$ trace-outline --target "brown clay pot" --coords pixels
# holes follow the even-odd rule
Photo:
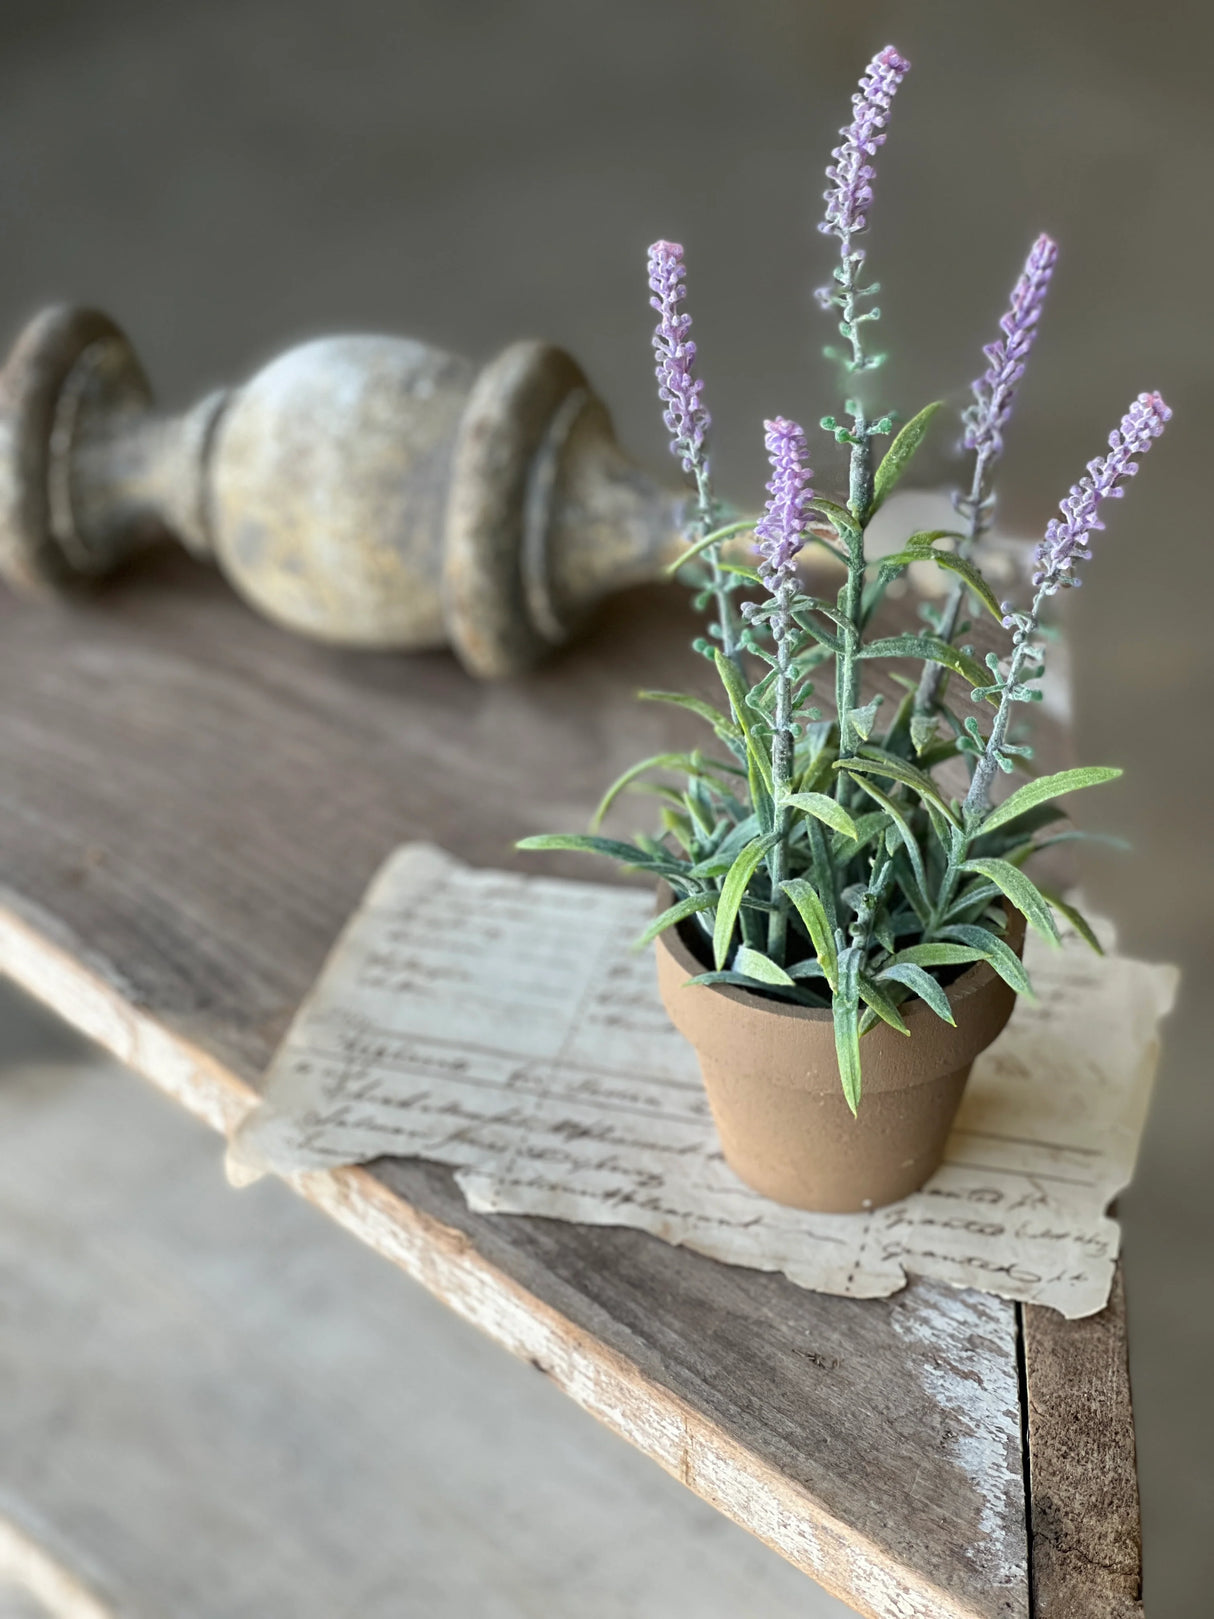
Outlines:
[[[816,1211],[866,1211],[897,1200],[919,1188],[938,1167],[974,1059],[1004,1029],[1015,1003],[1015,994],[987,963],[976,963],[946,988],[956,1025],[950,1028],[916,996],[899,1007],[910,1037],[880,1023],[862,1038],[863,1084],[857,1118],[852,1116],[841,1090],[830,1011],[781,1003],[738,987],[687,985],[687,980],[704,970],[679,928],[670,928],[658,937],[656,948],[660,994],[673,1023],[695,1048],[725,1158],[742,1180],[779,1203]],[[1024,918],[1011,911],[1007,939],[1018,952],[1023,948]]]

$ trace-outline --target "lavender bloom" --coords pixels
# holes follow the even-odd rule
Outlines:
[[[1017,384],[1022,376],[1057,258],[1057,244],[1047,235],[1041,234],[1034,244],[1012,294],[1010,309],[999,322],[1005,337],[983,348],[990,365],[983,377],[972,385],[975,402],[964,414],[965,429],[964,446],[974,451],[983,464],[991,462],[1003,452],[1002,432],[1011,414]]]
[[[652,341],[657,360],[655,371],[660,399],[665,406],[663,420],[672,437],[670,449],[681,460],[683,471],[702,477],[707,473],[705,441],[711,418],[699,399],[703,383],[692,375],[697,346],[688,336],[692,324],[690,315],[677,309],[686,296],[683,246],[660,240],[649,247],[649,285],[653,293],[650,303],[660,316]]]
[[[1137,473],[1138,465],[1132,458],[1145,453],[1173,414],[1158,392],[1140,394],[1109,439],[1111,453],[1088,462],[1087,473],[1060,504],[1063,519],[1053,518],[1034,554],[1033,584],[1047,596],[1061,589],[1081,583],[1071,572],[1074,561],[1092,556],[1086,542],[1093,531],[1103,529],[1097,509],[1104,498],[1119,498],[1124,494],[1120,481]]]
[[[772,477],[767,486],[769,498],[765,512],[756,527],[757,547],[763,558],[759,571],[773,595],[777,595],[792,582],[795,557],[804,545],[810,520],[809,505],[813,498],[805,435],[801,427],[793,421],[780,417],[765,422],[765,442],[772,468]]]
[[[841,132],[843,142],[831,152],[834,160],[825,173],[833,185],[824,195],[827,205],[825,218],[818,229],[841,239],[845,253],[851,252],[850,237],[867,226],[866,210],[873,199],[871,183],[876,172],[866,158],[873,156],[886,139],[885,128],[893,97],[910,65],[892,46],[887,46],[873,58],[860,80],[858,92],[852,97],[853,119]],[[863,249],[856,249],[856,258],[863,259]]]

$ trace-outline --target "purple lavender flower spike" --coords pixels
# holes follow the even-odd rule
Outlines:
[[[1091,558],[1088,543],[1091,533],[1104,527],[1098,516],[1100,502],[1106,498],[1120,498],[1124,492],[1120,482],[1138,472],[1138,463],[1132,458],[1147,453],[1153,440],[1161,434],[1172,413],[1158,392],[1140,394],[1109,438],[1110,454],[1089,461],[1086,474],[1071,490],[1060,506],[1063,518],[1051,520],[1034,554],[1033,584],[1046,596],[1081,582],[1072,573],[1074,562]]]
[[[1018,383],[1023,374],[1057,258],[1057,244],[1044,233],[1036,239],[1012,294],[1010,309],[999,322],[1005,337],[983,348],[990,365],[982,378],[972,385],[975,402],[964,414],[965,429],[964,446],[974,451],[984,466],[998,458],[1003,448],[1002,432],[1010,416]]]
[[[843,142],[832,151],[833,162],[825,172],[833,186],[824,194],[827,205],[825,218],[818,228],[825,233],[836,235],[843,244],[843,251],[863,258],[863,250],[851,248],[851,237],[865,228],[875,170],[867,161],[886,140],[886,124],[894,95],[911,65],[891,46],[887,46],[875,56],[862,75],[857,93],[852,97],[853,117],[851,123],[839,131]]]
[[[684,471],[703,479],[707,473],[706,436],[711,418],[699,399],[704,384],[692,375],[697,346],[688,336],[692,324],[690,315],[677,308],[686,296],[683,246],[660,240],[649,247],[649,285],[654,296],[649,301],[660,317],[653,336],[659,397],[664,406],[663,420],[672,437],[670,449],[680,459]]]
[[[772,477],[767,486],[769,498],[765,512],[755,529],[758,550],[763,558],[759,571],[773,596],[792,581],[795,557],[805,544],[810,520],[809,504],[813,497],[805,434],[796,422],[780,417],[765,422],[765,442],[772,468]]]

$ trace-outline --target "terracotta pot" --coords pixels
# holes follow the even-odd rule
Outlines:
[[[946,988],[957,1027],[946,1025],[917,996],[900,1006],[910,1037],[881,1024],[862,1037],[863,1085],[857,1118],[852,1116],[841,1091],[830,1011],[786,1004],[737,987],[688,985],[687,979],[705,970],[689,948],[682,929],[670,928],[658,937],[656,948],[660,995],[673,1022],[695,1048],[725,1158],[742,1180],[779,1203],[817,1211],[862,1211],[898,1200],[920,1187],[938,1167],[974,1058],[994,1040],[1010,1018],[1016,995],[986,962],[974,964]],[[1011,912],[1007,939],[1018,952],[1023,948],[1024,918]]]

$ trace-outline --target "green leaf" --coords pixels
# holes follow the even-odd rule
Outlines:
[[[802,877],[783,882],[783,891],[792,902],[805,926],[832,992],[838,988],[838,959],[833,931],[830,925],[825,907],[817,891],[809,881]]]
[[[859,1017],[858,951],[852,946],[844,954],[840,964],[840,985],[834,1001],[833,1016],[836,1054],[844,1096],[852,1113],[856,1117],[861,1093],[861,1067]]]
[[[854,855],[862,851],[883,829],[889,823],[885,812],[879,810],[859,815],[855,820],[857,835],[854,844],[845,843],[843,834],[834,835],[830,843],[830,853],[832,860],[836,863],[844,862]]]
[[[857,978],[859,995],[879,1018],[897,1031],[909,1036],[910,1032],[894,1004],[875,982],[861,972]]]
[[[718,674],[730,699],[735,717],[745,737],[748,753],[769,795],[772,790],[771,764],[766,751],[760,744],[753,726],[752,713],[748,701],[748,689],[737,667],[718,649],[713,653]]]
[[[721,572],[739,576],[756,585],[763,585],[763,579],[756,569],[740,563],[727,561],[718,561],[718,567]]]
[[[872,499],[865,517],[866,522],[875,514],[901,478],[913,457],[920,447],[935,415],[942,406],[942,400],[928,405],[903,426],[888,449],[875,474]]]
[[[696,542],[665,568],[666,577],[672,577],[684,566],[708,549],[737,534],[754,530],[755,520],[747,519],[731,523],[709,533]]]
[[[794,981],[809,978],[826,978],[825,972],[820,961],[815,957],[806,959],[791,965],[787,970],[789,975]]]
[[[902,962],[885,967],[878,975],[878,981],[890,980],[907,987],[920,997],[937,1016],[955,1027],[955,1020],[943,986],[920,966],[907,962]]]
[[[802,792],[792,794],[781,800],[779,807],[790,807],[812,816],[830,826],[833,830],[854,840],[858,838],[858,829],[853,818],[837,801],[825,794],[817,792]]]
[[[908,786],[922,798],[931,801],[953,826],[959,826],[956,816],[943,798],[938,787],[931,777],[908,763],[891,757],[879,759],[864,757],[853,757],[836,761],[835,769],[861,776],[870,774],[889,778]]]
[[[923,661],[938,663],[965,679],[972,688],[985,688],[990,682],[990,671],[971,656],[935,636],[906,634],[875,639],[862,646],[858,654],[860,658],[910,657]],[[986,700],[997,706],[999,700],[996,695]]]
[[[1019,788],[989,813],[976,830],[977,835],[985,835],[1037,806],[1063,794],[1116,779],[1123,774],[1121,769],[1113,767],[1081,767],[1038,778]]]
[[[961,891],[953,900],[945,913],[943,920],[950,923],[955,919],[961,918],[964,912],[978,906],[985,908],[991,900],[1002,897],[1001,891],[994,883],[979,881]]]
[[[516,842],[515,847],[521,850],[558,850],[596,853],[626,865],[650,869],[654,864],[653,857],[634,845],[605,837],[582,834],[542,834],[524,838]]]
[[[690,895],[670,906],[653,919],[640,936],[634,941],[633,948],[638,950],[651,942],[662,932],[698,912],[714,908],[718,898],[716,892]]]
[[[794,600],[791,610],[794,620],[804,629],[811,629],[811,625],[800,615],[804,612],[812,610],[825,616],[835,623],[843,630],[858,633],[853,620],[839,608],[824,599],[809,595],[799,594]]]
[[[762,952],[742,944],[735,953],[733,970],[764,983],[776,985],[791,985],[795,982],[788,973]]]
[[[928,558],[942,569],[962,578],[971,591],[991,614],[1002,624],[1003,614],[999,602],[989,584],[979,570],[968,560],[952,552],[931,552]]]
[[[756,869],[775,840],[773,835],[754,840],[741,850],[724,878],[717,906],[713,938],[714,967],[718,970],[723,970],[727,961],[734,928],[746,889]]]
[[[698,986],[728,985],[753,991],[760,982],[742,973],[730,970],[704,972],[686,980],[683,987]],[[827,1004],[821,996],[797,984],[763,984],[763,988],[778,998],[797,1004],[820,1008]]]
[[[848,713],[848,720],[864,742],[869,740],[875,722],[878,709],[884,699],[879,693],[867,705],[851,709]]]
[[[681,707],[694,713],[709,723],[717,734],[723,738],[741,740],[741,731],[729,718],[704,699],[675,692],[643,690],[637,693],[638,700],[661,702]]]
[[[931,551],[938,541],[945,539],[960,541],[966,538],[961,532],[937,529],[929,531],[917,531],[910,536],[905,543],[905,549],[918,553],[919,557],[930,556]],[[889,557],[881,559],[883,566],[889,564]]]
[[[896,966],[905,963],[922,967],[960,965],[986,959],[986,950],[949,942],[928,941],[907,947],[895,953],[889,965]]]
[[[839,537],[849,549],[853,549],[861,543],[862,537],[861,530],[854,514],[846,507],[823,497],[815,497],[809,504],[810,509],[816,510],[822,513],[832,525]]]
[[[1081,912],[1052,891],[1041,890],[1050,904],[1068,920],[1080,936],[1096,954],[1103,956],[1105,952],[1093,929]]]
[[[592,829],[597,828],[617,796],[635,779],[651,769],[665,768],[674,769],[678,768],[687,755],[664,753],[649,757],[626,769],[607,789],[591,818],[590,825]]]
[[[940,721],[939,715],[935,714],[928,715],[916,713],[910,719],[910,736],[916,755],[921,754],[936,734]]]
[[[862,779],[859,783],[862,789],[878,803],[892,820],[894,827],[906,850],[918,885],[921,899],[927,900],[927,879],[918,842],[901,808],[880,789],[870,782]]]
[[[1036,999],[1031,983],[1020,959],[1005,940],[987,929],[976,924],[963,924],[959,923],[940,928],[941,934],[976,948],[984,954],[996,971],[1013,990],[1031,1000]]]
[[[1043,938],[1056,946],[1060,940],[1048,903],[1036,886],[1021,870],[1007,861],[993,857],[985,857],[966,861],[960,866],[960,870],[983,876],[996,885],[1007,898]]]
[[[637,778],[651,769],[663,769],[680,770],[692,774],[715,770],[733,773],[732,767],[704,758],[697,753],[665,753],[652,756],[630,767],[614,781],[603,796],[590,821],[592,830],[598,826],[617,796]]]

